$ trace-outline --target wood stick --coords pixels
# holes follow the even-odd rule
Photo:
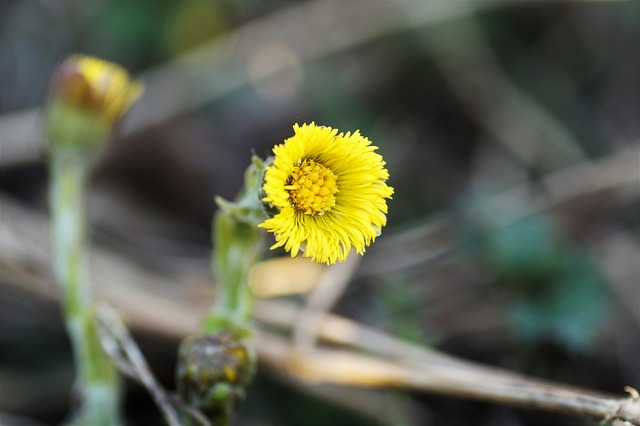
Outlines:
[[[412,389],[570,414],[594,417],[604,420],[619,420],[640,426],[640,401],[636,398],[613,397],[585,390],[523,377],[514,373],[459,360],[437,351],[413,346],[335,315],[327,315],[319,329],[320,336],[326,340],[377,350],[378,356],[364,356],[350,350],[317,348],[306,353],[304,357],[297,356],[288,339],[261,330],[256,339],[256,348],[262,362],[274,368],[310,382],[325,382],[364,387],[388,387]],[[140,283],[171,283],[171,278],[152,274],[115,255],[111,255],[110,262],[94,262],[93,277],[103,281],[101,296],[122,312],[127,312],[130,323],[143,329],[161,331],[164,335],[180,338],[195,331],[199,319],[210,303],[205,300],[200,306],[172,300],[153,291],[144,291],[146,309],[140,309],[143,295],[132,297]],[[0,229],[0,269],[14,274],[6,274],[5,285],[14,285],[49,298],[56,298],[46,263],[46,232],[33,234],[39,241],[29,241],[26,234],[16,235],[16,228],[12,227],[13,242],[7,234],[7,201],[3,200],[3,220]],[[256,308],[256,317],[292,329],[284,314],[276,319],[273,312],[281,309],[282,305],[272,305],[269,314],[265,314],[265,302]],[[26,211],[19,215],[21,221],[35,220]],[[300,310],[289,307],[286,315],[297,317]],[[17,264],[8,261],[12,253],[23,259]],[[101,251],[94,251],[94,261],[104,255]],[[46,222],[39,220],[40,227],[46,228]],[[173,327],[163,328],[168,323],[173,323]],[[351,328],[351,337],[344,333]],[[118,280],[112,280],[117,271]],[[27,250],[29,246],[39,250]]]

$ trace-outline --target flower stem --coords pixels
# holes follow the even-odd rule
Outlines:
[[[264,164],[255,156],[246,172],[244,187],[234,203],[219,198],[215,199],[220,207],[214,217],[214,251],[213,264],[218,282],[216,301],[212,309],[204,320],[201,329],[201,334],[212,334],[223,330],[242,335],[248,334],[250,329],[249,322],[252,311],[253,299],[248,281],[250,268],[258,261],[265,235],[256,227],[263,215],[259,193]]]
[[[216,316],[221,316],[227,319],[232,326],[241,327],[250,319],[252,307],[252,297],[248,282],[249,271],[257,259],[260,239],[259,230],[253,225],[241,222],[230,213],[221,210],[217,212],[214,219],[216,252],[214,260],[217,273],[217,280],[219,284],[217,297],[213,311]]]
[[[256,369],[256,359],[252,341],[253,334],[250,320],[252,313],[253,297],[248,282],[250,269],[257,261],[261,252],[264,235],[257,226],[263,213],[259,193],[264,163],[255,157],[245,174],[244,188],[233,203],[217,197],[219,209],[215,214],[213,228],[215,249],[212,261],[217,280],[217,291],[215,303],[205,317],[197,335],[186,338],[180,345],[176,374],[179,395],[189,406],[198,410],[214,425],[230,425],[237,409],[244,399]],[[199,425],[195,418],[186,415],[183,420],[184,425]]]
[[[86,425],[115,425],[121,423],[119,410],[120,394],[120,383],[115,369],[101,347],[96,333],[94,308],[92,304],[86,255],[86,230],[87,226],[85,196],[85,189],[90,163],[85,152],[73,148],[57,147],[50,152],[50,198],[52,221],[52,251],[55,277],[61,289],[63,313],[70,339],[77,370],[76,387],[80,402],[78,409],[71,420],[71,424]]]

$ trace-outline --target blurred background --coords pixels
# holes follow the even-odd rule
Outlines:
[[[235,197],[252,153],[266,158],[273,146],[292,135],[292,124],[313,121],[345,131],[359,130],[372,140],[386,160],[395,192],[384,232],[367,254],[333,312],[415,343],[469,359],[565,384],[620,394],[626,384],[640,389],[640,99],[640,3],[503,1],[471,2],[390,1],[128,0],[0,0],[0,411],[6,424],[59,424],[67,416],[74,369],[52,282],[48,249],[46,153],[41,133],[41,109],[52,70],[70,53],[81,52],[117,62],[146,82],[146,92],[121,125],[108,152],[96,168],[90,195],[95,290],[125,317],[159,381],[172,390],[176,349],[181,338],[194,331],[213,297],[214,285],[209,266],[214,196]],[[273,366],[263,366],[238,419],[238,425],[593,425],[598,422],[400,389],[356,392],[346,388],[328,389],[295,381]],[[142,387],[128,380],[125,409],[128,425],[161,424],[162,419]],[[270,269],[277,282],[294,273],[306,282],[319,275],[316,265],[292,262]],[[278,297],[300,306],[305,293]]]

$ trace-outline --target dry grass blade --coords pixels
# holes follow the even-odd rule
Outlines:
[[[302,354],[312,349],[316,338],[316,333],[322,320],[327,316],[327,313],[343,293],[361,261],[361,258],[354,253],[343,263],[334,265],[326,269],[324,273],[320,278],[317,286],[308,296],[305,308],[301,310],[299,317],[291,323],[295,324],[293,332],[293,339],[295,344],[296,350]]]
[[[409,344],[351,321],[331,315],[325,315],[317,329],[320,339],[340,344],[350,349],[330,350],[320,348],[307,352],[303,358],[294,352],[290,341],[271,333],[261,332],[257,341],[258,354],[265,363],[303,378],[360,386],[391,387],[407,388],[600,418],[640,424],[640,403],[634,398],[623,399],[526,378],[514,373],[464,361],[433,350]],[[198,297],[193,299],[178,297],[168,289],[175,289],[178,277],[154,274],[120,257],[99,248],[93,248],[93,269],[101,297],[114,304],[134,326],[177,339],[193,331],[209,305],[211,294],[203,298],[201,289],[197,291]],[[55,298],[50,276],[46,220],[3,197],[0,227],[0,267],[5,275],[5,282],[49,298]],[[603,189],[626,187],[637,180],[637,170],[629,166],[628,157],[637,158],[637,146],[596,162],[584,164],[579,180],[562,178],[570,169],[550,175],[546,179],[573,182],[555,195],[538,199],[536,205],[547,208],[574,196]],[[269,303],[257,305],[256,316],[264,322],[291,330],[301,311],[298,306]],[[362,356],[352,349],[374,351],[378,356]],[[181,291],[193,290],[189,282],[184,282]],[[152,292],[148,287],[151,282],[155,286]],[[638,196],[634,187],[633,196]]]
[[[622,398],[609,396],[581,389],[543,382],[522,377],[509,380],[496,380],[493,375],[482,372],[474,373],[474,368],[459,368],[455,365],[435,365],[431,363],[405,363],[387,359],[370,357],[343,350],[331,350],[319,348],[303,357],[298,357],[287,340],[271,334],[261,333],[257,341],[262,361],[275,368],[283,369],[290,374],[313,383],[328,382],[354,386],[406,388],[438,393],[569,414],[596,418],[604,421],[619,420],[628,422],[633,425],[640,425],[640,401],[633,398]]]
[[[119,360],[118,364],[126,374],[143,384],[153,398],[169,425],[176,425],[180,424],[179,416],[171,403],[172,399],[166,391],[159,384],[150,370],[144,357],[115,311],[107,305],[100,305],[97,310],[99,335],[103,346],[108,355],[113,359]]]
[[[423,44],[436,60],[443,76],[461,101],[471,112],[480,125],[486,128],[487,132],[516,155],[527,166],[546,172],[585,160],[584,154],[580,145],[562,124],[524,91],[519,89],[502,69],[496,56],[492,50],[486,36],[473,17],[474,10],[465,2],[454,2],[452,7],[458,7],[460,13],[468,13],[471,18],[454,22],[456,35],[465,42],[454,39],[455,47],[451,45],[451,38],[444,35],[437,28],[423,34]],[[526,117],[526,119],[514,119],[514,117]]]

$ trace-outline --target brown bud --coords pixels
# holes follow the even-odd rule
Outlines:
[[[245,398],[247,390],[255,371],[256,360],[252,348],[244,341],[228,332],[220,332],[214,335],[207,335],[187,338],[181,344],[178,361],[177,376],[178,392],[185,402],[202,411],[214,425],[225,425],[231,422],[237,408]]]

